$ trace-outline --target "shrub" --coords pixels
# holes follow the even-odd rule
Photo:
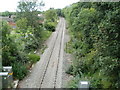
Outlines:
[[[13,76],[18,79],[22,80],[27,74],[28,71],[27,70],[26,66],[20,62],[14,62],[16,63],[12,64],[13,70]]]
[[[44,25],[44,26],[46,29],[47,30],[54,32],[55,30],[55,24],[51,22],[46,22]]]
[[[120,19],[119,15],[120,15],[119,11],[120,11],[118,3],[108,3],[104,2],[106,3],[78,3],[71,5],[71,6],[64,9],[65,16],[68,22],[69,27],[73,37],[72,40],[72,45],[71,49],[73,49],[72,55],[73,54],[75,58],[75,60],[73,60],[73,70],[70,68],[68,73],[73,73],[74,77],[75,76],[79,75],[81,80],[81,72],[84,77],[90,78],[91,82],[93,88],[119,88],[120,86],[120,81],[118,81],[120,77],[119,74],[120,72],[118,68],[120,68],[120,63],[117,62],[119,62],[120,54],[119,56],[120,50],[120,45],[119,41],[120,41],[119,20]]]
[[[40,56],[35,54],[30,54],[29,53],[28,58],[32,63],[35,63],[40,60]]]

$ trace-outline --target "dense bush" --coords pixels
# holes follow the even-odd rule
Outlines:
[[[47,10],[44,14],[45,16],[45,20],[44,25],[45,29],[53,32],[55,31],[55,26],[56,28],[58,18],[57,13],[58,12],[54,9],[49,9],[51,10]]]
[[[35,38],[35,37],[32,33],[33,28],[29,26],[29,27],[22,27],[22,24],[21,25],[21,26],[20,26],[13,30],[6,22],[2,22],[2,28],[1,26],[2,36],[2,62],[3,66],[13,66],[14,78],[21,79],[23,79],[27,73],[27,69],[29,69],[25,66],[28,64],[29,61],[31,64],[35,63],[40,60],[40,56],[39,56],[35,54],[28,54],[35,51],[38,47],[37,45],[36,47],[36,42],[38,43],[40,43],[36,41],[38,40],[41,40],[41,42],[45,40],[49,37],[51,33],[48,31],[42,31],[41,33],[45,35],[40,35],[43,37],[38,37],[41,39]],[[22,20],[19,20],[19,24],[21,21]],[[24,26],[26,24],[23,25]],[[43,52],[42,50],[41,52]],[[23,20],[24,22],[24,19]]]
[[[12,28],[9,27],[11,26],[8,26],[6,22],[2,22],[2,26],[1,30],[2,32],[2,55],[3,65],[7,65],[6,66],[10,65],[16,61],[21,60],[19,61],[23,62],[28,59],[25,58],[25,56],[24,52],[21,52],[23,51],[19,49],[22,49],[18,47],[21,47],[19,43],[18,45],[18,42],[15,41],[15,37],[17,37],[13,35],[12,37],[11,32]]]
[[[28,60],[26,56],[26,53],[24,51],[24,43],[21,39],[20,40],[21,36],[20,34],[10,34],[13,33],[14,31],[12,32],[12,28],[10,28],[10,27],[6,22],[2,22],[2,29],[1,27],[2,35],[2,62],[3,66],[13,66],[14,78],[22,79],[27,73],[27,67],[26,69],[25,64]]]
[[[35,63],[40,60],[40,56],[39,56],[35,54],[30,54],[29,53],[28,58],[32,63]]]
[[[34,54],[30,55],[27,55],[32,52],[33,52],[37,49],[43,47],[41,47],[44,41],[49,37],[51,33],[48,31],[41,31],[43,27],[41,25],[35,28],[31,27],[32,26],[27,26],[27,19],[23,18],[22,18],[17,21],[17,28],[13,30],[7,23],[8,22],[1,22],[2,26],[0,29],[0,30],[2,33],[2,62],[3,66],[13,66],[14,78],[20,79],[24,79],[22,78],[28,73],[26,72],[28,68],[26,68],[26,65],[29,61],[32,64],[38,61],[39,59],[40,61],[40,56]],[[16,64],[17,61],[20,65]],[[43,35],[40,34],[45,34]],[[43,52],[42,50],[41,52]]]
[[[46,29],[47,30],[54,32],[55,30],[55,24],[51,22],[46,22],[45,21],[44,26]]]
[[[28,72],[26,67],[25,64],[24,64],[20,62],[14,62],[12,65],[13,69],[13,73],[14,77],[21,80],[22,79],[27,75],[27,71]]]
[[[70,47],[71,48],[73,48],[73,50],[71,50],[75,57],[73,61],[72,68],[69,69],[69,73],[75,76],[79,76],[79,80],[85,79],[90,81],[91,83],[91,87],[96,88],[119,88],[120,86],[120,81],[117,80],[120,79],[120,72],[118,68],[120,68],[120,62],[119,64],[120,54],[119,56],[120,50],[119,52],[120,46],[120,31],[119,33],[120,25],[119,27],[120,21],[120,4],[119,2],[117,3],[112,2],[112,3],[101,2],[97,3],[83,3],[77,2],[79,3],[74,4],[71,6],[64,9],[65,16],[68,22],[69,28],[72,33],[73,37],[71,38]]]

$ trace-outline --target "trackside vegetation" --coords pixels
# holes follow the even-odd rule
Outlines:
[[[18,6],[16,14],[15,20],[14,20],[16,24],[16,28],[11,28],[13,27],[9,26],[8,22],[4,21],[1,22],[2,26],[0,29],[1,32],[2,30],[2,62],[3,66],[12,66],[13,68],[13,73],[14,79],[20,79],[20,80],[24,78],[27,74],[29,69],[31,68],[32,64],[33,64],[40,60],[40,55],[37,53],[36,52],[38,49],[42,54],[43,52],[43,47],[45,50],[44,41],[48,39],[52,32],[51,32],[52,30],[48,28],[44,28],[44,19],[47,18],[47,13],[49,11],[43,13],[43,12],[38,11],[38,8],[43,6],[45,4],[41,3],[40,3],[34,0],[32,1],[26,0],[24,1],[20,1],[18,4]],[[56,12],[52,12],[50,13],[54,15],[55,13],[56,17],[52,16],[48,19],[51,20],[53,19],[54,21],[50,23],[50,20],[49,22],[50,24],[56,22],[58,18]],[[46,17],[44,17],[44,13],[45,13],[46,15]],[[54,26],[55,29],[56,26],[57,22]],[[42,16],[38,16],[39,13]],[[32,8],[33,7],[35,8]]]
[[[91,85],[89,86],[92,88],[110,88],[108,89],[115,88],[120,88],[120,39],[120,2],[79,2],[63,9],[68,25],[69,31],[71,35],[71,40],[68,44],[70,49],[66,52],[71,52],[74,56],[73,64],[71,66],[67,72],[66,70],[67,73],[72,75],[74,76],[74,80],[69,83],[69,88],[74,88],[78,87],[78,81],[83,80],[85,80],[90,81]]]
[[[55,31],[55,28],[57,24],[58,16],[57,18],[57,13],[55,9],[52,8],[48,10],[44,13],[45,17],[45,21],[44,25],[45,29],[46,29],[53,32]]]

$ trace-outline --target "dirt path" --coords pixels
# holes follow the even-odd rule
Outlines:
[[[45,51],[41,57],[40,61],[36,63],[34,67],[33,67],[31,72],[29,76],[27,76],[24,80],[19,83],[19,87],[22,88],[61,88],[62,86],[62,67],[63,61],[64,45],[64,38],[65,26],[65,22],[64,18],[60,18],[60,22],[59,22],[55,32],[52,34],[50,38],[48,43],[48,47]]]

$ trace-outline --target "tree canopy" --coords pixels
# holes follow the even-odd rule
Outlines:
[[[28,22],[28,24],[27,22],[28,26],[36,27],[38,24],[37,20],[39,19],[38,16],[39,13],[37,12],[41,9],[40,8],[44,6],[43,2],[40,2],[40,3],[36,0],[30,0],[32,1],[26,0],[22,1],[20,1],[18,6],[17,9],[17,19],[24,18],[26,18]]]

